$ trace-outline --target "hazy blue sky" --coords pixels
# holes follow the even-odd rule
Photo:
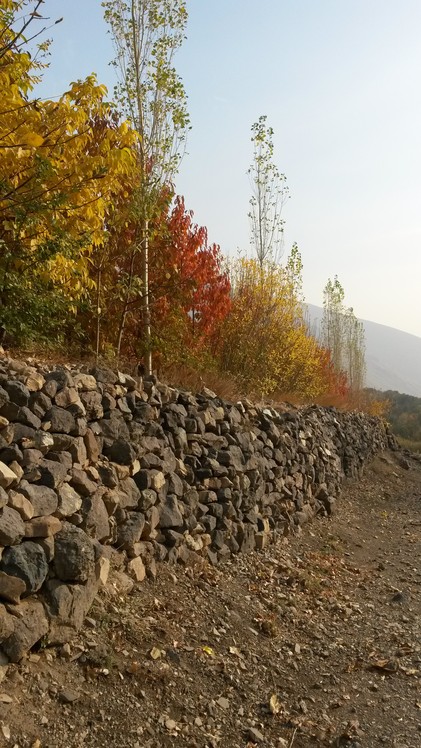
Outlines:
[[[291,196],[284,210],[286,250],[297,241],[304,262],[304,289],[307,301],[320,305],[326,279],[337,274],[346,291],[346,300],[358,316],[421,335],[421,0],[254,0],[189,0],[188,37],[176,63],[186,87],[193,128],[177,184],[197,222],[208,227],[210,241],[219,243],[225,255],[249,249],[248,203],[251,191],[246,173],[252,158],[250,127],[264,113],[275,132],[275,158],[280,171],[286,173]],[[45,74],[42,95],[59,95],[71,81],[96,71],[101,82],[113,86],[113,70],[107,65],[113,54],[99,0],[45,0],[45,13],[54,18],[64,15],[64,22],[54,28],[50,71]]]

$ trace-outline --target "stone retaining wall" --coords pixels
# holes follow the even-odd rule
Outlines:
[[[151,378],[140,385],[133,377],[99,367],[89,371],[42,367],[4,358],[0,363],[0,644],[7,657],[16,662],[41,638],[52,643],[65,642],[82,623],[101,583],[106,584],[112,554],[123,552],[128,573],[137,581],[156,573],[156,561],[191,563],[203,556],[213,565],[235,554],[262,548],[318,514],[330,514],[345,476],[357,478],[365,463],[379,451],[397,446],[380,419],[318,407],[273,409],[257,407],[248,402],[227,404],[206,389],[197,395],[162,384]]]

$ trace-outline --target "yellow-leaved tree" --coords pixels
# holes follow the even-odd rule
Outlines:
[[[27,335],[40,324],[42,311],[39,301],[42,292],[44,313],[48,313],[48,298],[71,306],[80,299],[92,283],[88,271],[88,260],[91,249],[107,240],[103,222],[115,193],[120,191],[120,182],[134,166],[134,146],[137,136],[126,122],[121,122],[106,99],[106,86],[99,85],[94,74],[74,83],[57,101],[42,101],[32,97],[42,64],[36,61],[38,54],[46,50],[46,43],[39,44],[37,54],[31,56],[27,48],[28,24],[37,19],[40,2],[28,0],[3,0],[0,9],[0,86],[2,93],[0,108],[0,321],[18,335]],[[20,315],[16,315],[16,299],[21,301]]]
[[[235,377],[244,391],[264,396],[276,393],[284,395],[291,394],[309,400],[323,392],[327,385],[323,377],[323,352],[315,339],[308,332],[301,292],[301,259],[298,248],[294,245],[285,266],[258,259],[238,259],[231,267],[232,305],[224,326],[220,356],[221,368]]]

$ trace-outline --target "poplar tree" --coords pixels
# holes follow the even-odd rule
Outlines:
[[[178,169],[189,124],[186,94],[181,80],[174,66],[174,56],[183,43],[188,16],[185,0],[107,0],[103,5],[117,54],[114,61],[119,81],[116,91],[117,102],[125,115],[129,117],[138,134],[138,184],[134,192],[132,211],[139,227],[139,233],[131,249],[133,260],[127,280],[126,296],[121,319],[117,345],[118,356],[132,293],[140,293],[141,299],[143,338],[146,372],[150,374],[152,369],[151,303],[149,285],[149,250],[152,222],[157,212],[164,188],[171,186]],[[141,253],[141,273],[140,284],[134,276],[134,256]]]
[[[253,160],[248,172],[252,190],[249,217],[251,233],[251,243],[255,250],[259,265],[262,269],[266,260],[277,262],[282,254],[284,221],[282,217],[282,211],[289,194],[285,175],[280,173],[274,161],[273,129],[267,125],[267,116],[261,116],[257,122],[253,124],[251,141],[254,149]]]
[[[323,312],[321,335],[323,345],[330,351],[332,363],[337,374],[344,372],[347,378],[349,388],[353,395],[358,395],[363,390],[366,367],[365,362],[365,337],[363,324],[357,319],[352,308],[346,308],[344,303],[345,295],[344,290],[336,275],[333,281],[329,279],[324,289],[323,296],[324,314]]]

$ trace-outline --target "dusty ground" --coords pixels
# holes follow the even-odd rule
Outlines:
[[[253,746],[299,748],[317,746],[418,748],[421,744],[421,554],[421,465],[412,459],[408,470],[397,464],[394,454],[376,459],[359,483],[346,486],[335,517],[314,522],[300,535],[262,553],[241,557],[217,570],[208,567],[191,570],[161,566],[157,581],[146,581],[127,598],[110,588],[94,606],[83,632],[61,651],[42,649],[18,666],[10,666],[0,686],[0,745],[37,748],[122,747],[126,748],[195,747],[245,748]]]

